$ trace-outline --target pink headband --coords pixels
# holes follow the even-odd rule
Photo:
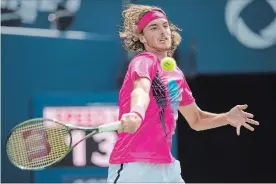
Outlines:
[[[137,28],[139,33],[143,30],[148,23],[155,19],[159,18],[163,18],[167,19],[166,15],[165,14],[162,10],[156,9],[154,10],[153,10],[147,13],[139,20],[137,24]]]

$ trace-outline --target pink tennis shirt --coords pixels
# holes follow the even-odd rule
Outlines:
[[[123,114],[130,112],[130,107],[131,93],[133,89],[135,80],[140,77],[145,77],[149,79],[151,83],[150,98],[150,102],[146,112],[144,121],[141,124],[138,130],[134,133],[127,133],[123,132],[118,134],[118,138],[110,157],[110,164],[118,164],[132,162],[168,163],[175,161],[171,153],[172,143],[172,137],[175,133],[176,121],[178,117],[178,109],[179,105],[184,106],[193,103],[194,99],[188,85],[182,72],[179,68],[172,72],[166,72],[161,68],[160,61],[156,56],[148,52],[144,52],[139,54],[131,61],[119,95],[119,120]]]

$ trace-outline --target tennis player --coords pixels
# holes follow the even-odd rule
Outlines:
[[[234,107],[227,113],[217,114],[206,112],[200,109],[197,105],[190,89],[181,70],[177,68],[172,72],[165,72],[161,67],[160,62],[164,57],[171,56],[176,48],[181,43],[181,37],[178,32],[180,29],[169,21],[164,11],[157,7],[138,5],[129,5],[123,12],[124,22],[123,29],[119,36],[124,39],[125,47],[129,50],[142,52],[133,58],[129,65],[119,96],[119,117],[122,125],[115,145],[110,157],[110,162],[108,176],[108,183],[149,183],[153,182],[158,183],[184,183],[181,174],[180,162],[174,158],[171,153],[172,141],[178,116],[178,110],[183,115],[192,129],[199,131],[229,125],[235,126],[239,136],[241,125],[253,132],[254,128],[248,124],[258,125],[259,123],[253,120],[253,115],[244,111],[248,105],[238,105]]]

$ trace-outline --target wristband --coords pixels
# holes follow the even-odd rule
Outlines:
[[[137,105],[131,108],[131,112],[138,114],[142,120],[143,121],[145,117],[145,108],[141,106]]]

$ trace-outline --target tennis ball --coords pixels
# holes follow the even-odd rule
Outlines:
[[[170,57],[166,57],[162,59],[161,62],[161,66],[164,70],[168,72],[172,72],[176,67],[176,61],[172,58]]]

